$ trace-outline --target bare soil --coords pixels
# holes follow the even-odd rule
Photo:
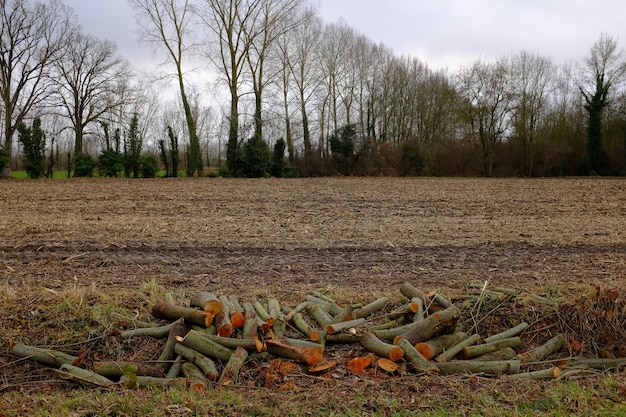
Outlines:
[[[327,291],[343,302],[370,301],[383,294],[398,295],[399,285],[407,280],[425,291],[433,290],[452,296],[462,294],[470,283],[489,281],[489,285],[522,289],[549,297],[567,297],[594,287],[623,287],[626,280],[626,180],[618,179],[470,179],[327,178],[290,180],[172,179],[139,180],[97,179],[6,181],[0,183],[0,291],[21,309],[14,312],[0,306],[2,317],[0,352],[1,386],[15,388],[11,375],[20,369],[6,353],[8,336],[42,342],[48,336],[29,331],[29,315],[42,307],[42,289],[54,294],[72,287],[90,287],[104,292],[123,289],[135,291],[140,284],[153,281],[183,298],[202,287],[246,298],[271,295],[287,303],[297,303],[311,290]],[[143,314],[151,307],[134,305],[131,298],[128,305]]]

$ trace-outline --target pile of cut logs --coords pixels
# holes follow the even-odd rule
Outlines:
[[[218,296],[208,291],[197,292],[186,307],[167,302],[157,303],[152,310],[153,317],[170,321],[168,325],[148,325],[121,332],[118,337],[131,338],[142,336],[167,339],[158,359],[151,363],[119,361],[94,362],[92,371],[83,367],[83,358],[44,348],[15,344],[10,348],[13,355],[56,367],[67,376],[86,383],[101,386],[122,386],[132,388],[149,386],[191,388],[202,392],[211,383],[228,385],[237,383],[239,373],[245,364],[280,358],[298,363],[309,373],[318,374],[331,370],[340,364],[325,357],[325,350],[335,344],[359,344],[369,354],[345,359],[344,367],[352,373],[359,374],[372,365],[388,373],[479,373],[485,375],[508,375],[512,378],[552,378],[584,368],[609,369],[624,366],[626,359],[572,359],[546,362],[547,368],[536,370],[545,357],[567,346],[565,335],[556,334],[539,347],[519,353],[522,342],[520,336],[530,327],[525,321],[503,332],[484,338],[477,334],[467,334],[457,327],[462,312],[442,295],[435,293],[426,294],[405,282],[399,289],[407,301],[392,310],[391,299],[384,297],[365,305],[339,305],[324,293],[314,292],[296,307],[282,307],[277,299],[241,303],[236,296]],[[522,367],[529,369],[521,373]]]

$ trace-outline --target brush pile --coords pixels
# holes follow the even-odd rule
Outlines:
[[[89,385],[134,388],[150,386],[183,388],[204,391],[212,384],[237,385],[241,370],[252,366],[260,370],[257,382],[270,388],[281,382],[282,376],[298,372],[321,378],[334,378],[349,373],[357,375],[381,371],[385,375],[420,373],[444,374],[469,373],[512,378],[555,378],[590,369],[614,369],[626,366],[626,352],[620,341],[625,340],[626,304],[623,293],[618,290],[597,290],[595,295],[561,305],[541,296],[500,288],[487,289],[486,284],[469,286],[466,296],[451,300],[435,292],[427,294],[405,282],[399,289],[401,301],[394,303],[390,297],[382,297],[367,304],[340,304],[325,294],[317,292],[310,294],[298,306],[284,306],[275,298],[242,303],[236,296],[217,295],[207,290],[197,292],[186,306],[176,305],[171,300],[153,305],[152,316],[164,322],[160,324],[133,321],[134,326],[109,337],[148,343],[161,339],[158,356],[148,361],[134,361],[117,358],[106,360],[87,360],[84,355],[73,356],[60,351],[9,342],[11,355],[56,368],[65,376]],[[505,300],[541,305],[551,310],[558,319],[555,327],[535,320],[532,326],[520,318],[516,324],[494,334],[479,334],[486,329],[481,325]],[[602,329],[603,338],[597,338],[592,329]],[[587,357],[573,360],[573,354]],[[496,306],[483,312],[486,305]]]

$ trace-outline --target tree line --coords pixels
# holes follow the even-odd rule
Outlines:
[[[376,43],[343,22],[324,23],[311,0],[130,0],[141,40],[151,47],[163,63],[146,76],[119,55],[116,44],[90,35],[78,25],[75,13],[60,1],[0,0],[3,4],[0,55],[0,90],[3,139],[0,148],[0,170],[7,177],[19,159],[31,177],[49,175],[62,166],[75,175],[90,175],[96,168],[100,175],[154,176],[161,167],[168,176],[199,176],[219,169],[219,175],[242,177],[349,175],[467,175],[500,176],[626,175],[626,57],[613,36],[603,33],[580,61],[557,66],[551,58],[523,51],[493,60],[477,59],[455,72],[431,69],[417,57],[396,55],[388,45]]]

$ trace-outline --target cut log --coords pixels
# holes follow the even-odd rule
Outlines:
[[[321,328],[325,328],[333,322],[332,317],[326,311],[322,305],[313,303],[311,302],[307,308],[308,313],[314,318],[317,323]]]
[[[200,291],[193,296],[190,303],[190,307],[197,307],[206,312],[210,313],[212,316],[216,316],[222,309],[222,305],[217,296],[211,292],[207,291]]]
[[[302,314],[298,312],[293,315],[292,321],[295,327],[312,341],[315,342],[319,342],[321,337],[320,336],[320,332],[311,328],[309,324],[302,315]]]
[[[176,322],[163,326],[143,327],[127,330],[120,333],[120,337],[127,339],[135,337],[145,336],[149,336],[155,338],[165,338],[168,336],[170,327]]]
[[[155,305],[152,310],[152,315],[155,317],[174,321],[183,318],[187,324],[195,324],[200,326],[207,327],[211,325],[213,321],[213,314],[198,310],[194,308],[178,306],[162,302]]]
[[[356,328],[366,323],[366,318],[358,318],[360,319],[355,319],[347,321],[343,321],[339,323],[329,324],[326,328],[327,334],[333,334],[341,332],[352,328]]]
[[[225,366],[219,379],[217,383],[224,385],[231,385],[235,383],[238,377],[239,373],[245,362],[248,356],[248,352],[244,348],[240,347],[235,350],[235,351]]]
[[[264,344],[259,340],[258,326],[256,314],[254,308],[251,304],[248,303],[244,304],[245,317],[246,317],[245,321],[242,335],[244,339],[248,339],[253,340],[256,346],[256,351],[261,352],[264,348]]]
[[[401,316],[397,318],[396,319],[387,321],[376,326],[372,327],[372,330],[377,331],[381,330],[386,330],[399,327],[401,325],[403,325],[406,320],[405,316]]]
[[[512,337],[510,338],[497,340],[493,342],[477,345],[464,347],[462,351],[462,355],[464,359],[468,359],[483,355],[489,353],[508,347],[516,347],[522,344],[520,337]]]
[[[219,299],[222,307],[220,312],[215,316],[215,325],[219,336],[228,337],[232,335],[234,331],[234,327],[231,321],[231,306],[229,300],[224,296],[220,296]]]
[[[176,348],[175,346],[176,353],[182,356],[199,368],[203,373],[206,378],[211,381],[215,381],[219,378],[220,374],[217,369],[215,362],[203,355],[199,352],[180,343],[177,343]]]
[[[501,361],[487,361],[487,362],[471,360],[461,360],[442,363],[436,363],[436,365],[442,373],[446,374],[463,373],[480,373],[490,375],[511,374],[515,374],[519,372],[521,361],[517,360]]]
[[[536,348],[529,351],[523,353],[519,355],[519,359],[524,363],[540,361],[541,360],[552,353],[558,351],[562,347],[566,340],[564,335],[558,333],[556,336],[550,339],[544,344]]]
[[[292,321],[294,315],[303,311],[307,307],[308,303],[307,301],[304,301],[291,310],[284,318],[286,322],[288,322]]]
[[[334,302],[329,302],[325,300],[311,295],[307,295],[306,300],[311,304],[317,304],[322,306],[333,316],[338,314],[342,312],[342,308]]]
[[[311,344],[310,346],[293,346],[288,340],[282,339],[281,340],[274,339],[266,341],[267,351],[273,355],[289,359],[312,366],[319,364],[323,361],[323,351],[324,349],[322,345]]]
[[[72,365],[79,362],[79,357],[73,356],[59,351],[26,345],[17,343],[11,348],[11,354],[18,357],[31,359],[41,364],[55,367],[59,367],[63,365]]]
[[[245,323],[245,313],[243,308],[239,302],[238,298],[234,295],[229,295],[228,299],[232,306],[231,313],[231,322],[234,328],[237,329],[243,328]]]
[[[187,380],[184,378],[159,378],[143,376],[138,376],[132,381],[125,375],[121,377],[119,382],[127,389],[137,389],[150,387],[162,389],[173,389],[179,391],[184,391],[187,387]]]
[[[333,298],[325,294],[318,291],[314,291],[312,294],[313,296],[323,300],[330,303],[336,303],[336,300]]]
[[[386,343],[380,339],[372,332],[367,332],[359,337],[359,342],[364,348],[373,353],[391,360],[395,362],[401,359],[404,355],[403,349],[398,346]]]
[[[341,344],[358,343],[359,337],[358,333],[353,334],[349,333],[342,333],[330,335],[325,335],[325,331],[321,338],[326,342]]]
[[[389,314],[393,318],[397,318],[401,316],[410,314],[414,316],[421,309],[423,313],[423,303],[420,298],[415,297],[410,300],[394,310]]]
[[[455,328],[457,322],[460,316],[460,311],[454,306],[450,307],[433,314],[417,322],[407,331],[394,339],[394,343],[401,338],[407,339],[410,343],[414,344],[431,339],[433,337],[439,334],[451,331]]]
[[[245,349],[249,352],[261,352],[263,349],[263,344],[258,339],[230,338],[224,337],[217,335],[203,335],[208,339],[213,341],[229,349],[233,350],[239,347],[243,347]]]
[[[184,337],[188,331],[187,327],[184,322],[184,319],[181,319],[171,325],[167,340],[158,358],[157,366],[167,371],[176,357],[175,349],[174,348],[177,343],[177,337]]]
[[[603,359],[575,359],[564,361],[568,367],[579,367],[595,369],[600,370],[605,370],[622,368],[626,367],[626,358],[607,358]]]
[[[286,329],[286,324],[283,319],[283,315],[281,309],[280,304],[278,300],[274,298],[270,298],[268,301],[268,313],[273,322],[272,327],[273,332],[275,338],[280,338],[284,336]]]
[[[422,342],[416,344],[415,347],[428,361],[441,353],[445,350],[467,337],[466,333],[462,332],[458,332],[452,334],[442,335],[438,337]]]
[[[193,391],[204,393],[207,389],[207,385],[206,380],[201,370],[193,364],[189,362],[184,362],[182,366],[182,371],[189,383],[189,388]]]
[[[398,343],[398,346],[403,350],[405,359],[411,364],[416,371],[421,372],[439,373],[439,369],[432,363],[430,362],[418,351],[415,348],[410,342],[405,339],[401,339]]]
[[[353,311],[352,316],[353,319],[362,318],[366,318],[375,313],[383,309],[390,301],[390,297],[382,297],[360,308]]]
[[[529,327],[529,323],[523,322],[516,326],[500,333],[487,337],[484,341],[487,343],[499,340],[516,336],[520,335],[524,331]]]
[[[448,299],[437,293],[433,291],[433,292],[429,293],[428,296],[431,301],[437,304],[441,307],[445,309],[451,307],[452,305]]]
[[[409,300],[415,297],[420,298],[424,304],[430,303],[429,297],[423,292],[419,290],[410,283],[405,281],[400,288],[400,292]]]
[[[546,379],[559,378],[562,374],[560,368],[556,367],[552,367],[552,368],[540,370],[521,373],[514,374],[507,377],[510,379]]]
[[[498,361],[514,359],[518,356],[514,349],[510,347],[507,347],[500,349],[493,352],[482,355],[474,359],[481,361]]]
[[[190,330],[184,338],[179,338],[178,341],[187,346],[207,356],[225,361],[227,361],[233,353],[233,351],[209,339],[200,333],[194,330]]]
[[[165,376],[166,378],[171,379],[177,378],[181,374],[182,370],[182,364],[184,359],[182,355],[178,355],[168,370]]]
[[[461,341],[447,349],[447,350],[443,352],[434,359],[437,362],[446,362],[450,360],[455,356],[461,352],[465,347],[473,345],[480,340],[480,336],[477,334],[473,334],[466,339]]]
[[[353,307],[350,305],[346,305],[348,306],[343,307],[337,314],[333,315],[332,320],[335,323],[346,321],[350,320],[352,317]]]
[[[95,373],[110,379],[116,379],[127,373],[133,374],[137,376],[148,376],[162,378],[166,375],[162,368],[149,364],[124,361],[104,361],[102,362],[94,362],[93,367]]]
[[[110,387],[116,384],[109,379],[103,376],[91,371],[74,366],[70,364],[62,364],[59,369],[59,371],[67,375],[73,379],[86,384],[93,385],[101,387]]]
[[[273,321],[270,322],[270,318],[269,314],[267,310],[260,302],[256,301],[255,301],[253,305],[255,309],[257,316],[259,316],[263,321],[267,322],[270,326],[273,325]]]

